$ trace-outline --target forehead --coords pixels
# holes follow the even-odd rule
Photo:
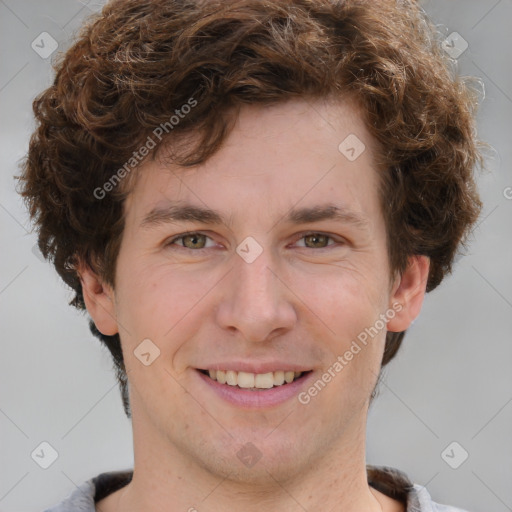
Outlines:
[[[238,203],[247,215],[250,205],[267,204],[267,212],[286,210],[299,201],[301,208],[336,201],[345,210],[351,202],[352,209],[362,209],[362,195],[371,200],[376,198],[377,184],[377,172],[375,165],[376,144],[367,131],[361,111],[354,103],[345,102],[292,100],[286,103],[269,106],[245,106],[241,108],[235,124],[219,150],[202,164],[188,168],[180,167],[169,162],[164,148],[154,160],[147,160],[139,168],[136,183],[125,204],[127,214],[142,222],[155,210],[171,201],[205,207],[221,212],[225,206]]]

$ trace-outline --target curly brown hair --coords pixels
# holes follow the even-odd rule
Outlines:
[[[412,0],[289,0],[283,1],[113,0],[85,23],[72,46],[54,64],[55,82],[34,100],[33,107],[38,126],[31,138],[27,157],[23,160],[20,192],[38,229],[38,247],[75,294],[70,304],[84,311],[85,307],[77,266],[79,261],[88,264],[107,283],[115,288],[115,268],[124,226],[123,205],[134,175],[126,166],[143,145],[158,139],[149,153],[153,159],[162,145],[176,135],[196,134],[184,145],[173,145],[175,163],[186,166],[202,163],[219,149],[231,126],[226,113],[247,104],[268,105],[294,98],[349,97],[358,103],[368,130],[379,146],[376,164],[381,178],[380,196],[387,227],[389,256],[392,272],[403,272],[409,255],[420,254],[431,258],[427,292],[435,288],[450,270],[458,247],[464,242],[481,209],[473,174],[476,164],[482,164],[474,121],[478,99],[469,81],[458,77],[448,56],[442,51],[439,34],[423,10]],[[91,331],[107,346],[113,357],[126,414],[130,416],[126,376],[119,335],[103,336],[89,320]],[[382,366],[394,357],[405,334],[388,332]],[[190,102],[192,97],[196,103],[176,124],[169,122],[177,108]],[[168,126],[162,137],[155,138],[155,127]],[[111,179],[125,177],[117,187]]]

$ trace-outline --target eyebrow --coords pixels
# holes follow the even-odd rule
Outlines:
[[[165,206],[154,207],[143,219],[140,225],[141,228],[146,229],[160,225],[182,221],[191,222],[196,222],[211,225],[224,225],[231,227],[232,223],[231,218],[227,219],[218,211],[193,205],[177,203],[172,203]],[[353,225],[360,228],[364,228],[368,227],[368,220],[363,215],[348,209],[339,207],[330,203],[323,205],[319,205],[311,207],[295,208],[289,211],[284,218],[284,222],[290,224],[303,224],[312,223],[325,220],[334,220]]]

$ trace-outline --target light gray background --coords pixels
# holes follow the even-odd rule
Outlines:
[[[457,60],[461,74],[482,77],[486,94],[479,113],[479,137],[493,145],[494,153],[486,160],[489,172],[478,178],[485,208],[467,256],[461,258],[453,275],[427,297],[421,315],[409,332],[399,356],[389,367],[378,398],[371,409],[368,427],[368,463],[393,466],[405,471],[413,481],[426,486],[436,501],[456,505],[474,512],[512,511],[512,377],[510,372],[512,313],[512,199],[511,162],[512,76],[511,37],[512,0],[430,0],[421,3],[446,36],[456,30],[470,45]],[[43,31],[50,33],[63,51],[83,18],[102,3],[71,0],[0,0],[0,49],[2,55],[0,85],[2,173],[0,195],[0,223],[1,229],[0,306],[2,343],[0,401],[1,452],[0,487],[0,511],[40,511],[64,498],[85,480],[101,472],[131,467],[133,463],[131,427],[123,412],[108,353],[88,331],[86,318],[67,305],[72,295],[48,263],[42,262],[32,251],[36,239],[29,226],[28,217],[14,188],[17,161],[24,155],[33,126],[30,102],[51,80],[50,58],[42,59],[31,47],[31,42]],[[47,470],[42,469],[31,459],[31,453],[44,440],[55,448],[60,456]],[[470,456],[457,470],[449,467],[440,455],[453,440],[459,443]]]

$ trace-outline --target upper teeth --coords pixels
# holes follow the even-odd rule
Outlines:
[[[238,386],[242,388],[253,388],[268,389],[274,386],[279,386],[285,383],[290,383],[296,378],[300,376],[303,372],[285,371],[278,371],[261,374],[257,374],[240,371],[238,372],[230,370],[226,371],[222,370],[208,370],[209,375],[212,379],[217,381],[222,384],[227,384],[233,386]]]

